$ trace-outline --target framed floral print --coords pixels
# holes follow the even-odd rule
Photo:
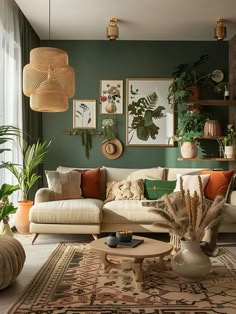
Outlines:
[[[76,129],[96,129],[96,100],[73,100],[73,128]]]
[[[123,81],[121,80],[101,80],[100,83],[100,113],[103,114],[123,114]]]
[[[169,86],[173,80],[172,78],[128,78],[126,81],[126,112],[127,116],[126,127],[126,146],[174,146],[173,141],[170,140],[174,133],[174,110],[168,102],[168,90]]]

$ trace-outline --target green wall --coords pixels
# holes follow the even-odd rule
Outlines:
[[[124,99],[125,101],[125,78],[161,78],[170,77],[176,65],[183,63],[188,63],[197,60],[201,54],[209,54],[209,60],[202,68],[206,73],[214,69],[222,69],[227,77],[228,73],[228,42],[199,42],[157,41],[117,41],[51,41],[49,45],[66,50],[69,56],[69,64],[75,69],[76,89],[74,97],[69,100],[70,104],[69,111],[62,113],[43,113],[43,134],[44,140],[52,140],[51,149],[45,165],[45,169],[54,169],[59,165],[77,167],[96,167],[100,166],[136,168],[159,166],[176,167],[228,167],[227,162],[216,162],[176,161],[180,154],[178,147],[125,147],[126,103],[124,102],[124,115],[116,115],[118,126],[118,137],[123,143],[124,151],[121,157],[115,160],[106,159],[100,152],[100,144],[104,140],[103,136],[96,135],[91,138],[93,147],[89,159],[86,158],[84,148],[81,143],[81,137],[64,135],[64,130],[72,130],[73,99],[93,99],[97,99],[97,129],[102,130],[101,121],[104,116],[100,114],[99,105],[99,99],[100,79],[115,79],[124,80]],[[48,43],[42,41],[41,45],[47,47]]]

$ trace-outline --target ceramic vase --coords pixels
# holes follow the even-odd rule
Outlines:
[[[179,251],[173,257],[171,261],[171,265],[173,270],[180,276],[185,278],[189,280],[200,280],[209,274],[211,269],[211,260],[201,249],[199,241],[181,241],[181,247]]]
[[[225,146],[224,149],[224,154],[225,158],[231,159],[229,158],[235,158],[235,147],[233,146]]]
[[[222,135],[221,126],[218,120],[207,120],[204,125],[204,136],[209,137],[221,136]]]
[[[114,248],[118,245],[119,242],[118,237],[117,239],[115,232],[114,234],[110,234],[107,238],[106,242],[108,246]]]
[[[194,158],[196,157],[198,153],[198,149],[196,143],[194,142],[183,142],[183,144],[181,146],[181,154],[183,158]]]
[[[22,234],[28,234],[29,232],[29,211],[33,204],[33,201],[23,201],[17,203],[17,210],[15,215],[14,218],[15,225],[18,232]]]

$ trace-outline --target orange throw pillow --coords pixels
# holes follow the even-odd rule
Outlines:
[[[100,179],[100,168],[95,168],[97,169],[82,170],[81,172],[82,174],[81,179],[81,183],[82,197],[86,198],[90,198],[101,199]]]
[[[205,197],[209,199],[214,200],[217,195],[221,195],[225,198],[228,188],[228,187],[231,181],[232,176],[234,172],[233,170],[225,171],[202,170],[201,173],[204,174],[210,174],[210,177],[204,191],[205,193]]]

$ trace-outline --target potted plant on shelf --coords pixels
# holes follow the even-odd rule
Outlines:
[[[236,136],[236,132],[234,129],[234,125],[232,124],[228,124],[227,126],[227,130],[226,135],[223,139],[224,151],[224,157],[227,158],[235,158],[235,150]]]
[[[185,108],[189,101],[196,101],[200,95],[200,91],[199,87],[202,82],[213,77],[213,72],[206,74],[201,74],[198,70],[199,66],[205,62],[208,58],[208,54],[205,54],[200,56],[198,60],[191,64],[186,64],[188,63],[178,65],[173,73],[174,81],[169,85],[168,96],[168,100],[171,106],[180,106],[181,108]]]
[[[36,173],[38,166],[44,162],[44,159],[49,147],[50,143],[45,142],[41,143],[39,141],[35,144],[27,145],[23,148],[21,148],[23,160],[23,164],[19,165],[8,163],[4,163],[4,165],[15,177],[18,183],[19,187],[21,191],[21,199],[18,203],[18,208],[16,212],[15,219],[15,224],[17,229],[20,233],[25,234],[29,233],[29,208],[33,205],[33,201],[28,199],[29,192],[34,185],[39,179],[41,176]]]
[[[194,158],[197,156],[198,150],[197,141],[197,137],[199,137],[203,136],[204,129],[204,125],[207,118],[205,115],[199,112],[192,112],[186,111],[188,112],[183,113],[179,120],[178,127],[175,134],[172,136],[172,140],[175,141],[179,142],[181,146],[180,150],[183,158]]]

